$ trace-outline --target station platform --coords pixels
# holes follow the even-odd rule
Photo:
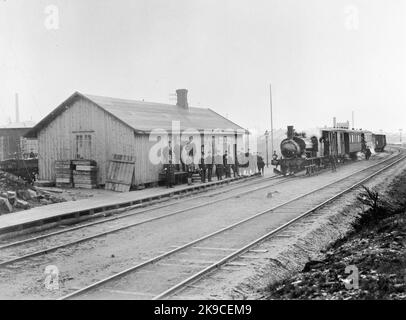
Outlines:
[[[51,204],[13,213],[0,215],[0,238],[38,231],[61,224],[67,224],[84,220],[108,213],[117,213],[111,212],[130,207],[142,206],[149,202],[171,197],[177,195],[199,192],[199,190],[210,189],[236,181],[241,180],[250,180],[258,178],[258,173],[250,176],[244,176],[203,183],[195,183],[191,185],[177,185],[169,189],[165,187],[158,187],[124,193],[110,192],[104,192],[91,198],[84,199]]]

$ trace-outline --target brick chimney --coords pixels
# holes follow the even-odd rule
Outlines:
[[[186,89],[178,89],[177,91],[176,89],[177,99],[177,106],[187,109],[189,108],[188,104],[187,97],[188,90]]]

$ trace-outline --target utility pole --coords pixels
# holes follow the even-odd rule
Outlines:
[[[354,111],[352,111],[352,129],[355,129],[354,116]]]
[[[268,140],[269,134],[268,130],[265,131],[266,147],[266,165],[268,169],[269,166],[269,159],[268,144]]]
[[[272,92],[271,83],[270,85],[270,108],[271,126],[271,153],[273,156],[274,150],[274,144],[273,127],[273,117],[272,96]]]
[[[400,137],[400,144],[402,144],[402,129],[399,129]]]

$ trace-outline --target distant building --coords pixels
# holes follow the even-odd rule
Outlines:
[[[149,160],[150,149],[158,142],[150,140],[150,133],[155,129],[171,130],[173,121],[179,121],[181,131],[192,127],[201,133],[205,130],[212,130],[214,145],[230,137],[240,142],[246,130],[210,109],[189,107],[187,99],[187,89],[179,89],[177,93],[177,105],[120,99],[89,95],[77,92],[72,95],[42,120],[31,130],[26,134],[26,138],[38,138],[39,158],[39,180],[55,181],[55,160],[91,159],[97,161],[98,171],[98,184],[105,184],[109,163],[114,154],[119,154],[135,156],[135,171],[132,185],[144,184],[158,181],[159,173],[162,169],[162,164],[155,164]],[[237,149],[237,141],[229,154]],[[209,148],[215,148],[212,144]]]
[[[270,164],[272,158],[272,147],[271,134],[269,130],[268,132],[268,136],[266,136],[266,134],[259,135],[257,138],[257,151],[263,158],[265,162],[266,164],[268,159],[268,164]],[[274,140],[273,143],[273,150],[280,156],[280,142],[286,138],[286,129],[275,129],[273,133]]]
[[[37,139],[33,138],[25,138],[24,135],[34,127],[35,123],[30,121],[25,122],[18,122],[10,123],[6,125],[0,126],[0,161],[8,159],[18,158],[20,159],[29,157],[31,152],[37,155],[38,151],[38,146]]]

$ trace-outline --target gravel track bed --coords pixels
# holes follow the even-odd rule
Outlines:
[[[362,211],[356,199],[361,189],[357,188],[322,208],[302,222],[291,226],[275,237],[263,242],[238,258],[214,271],[176,295],[170,299],[266,299],[268,295],[268,289],[269,285],[292,276],[301,271],[306,263],[311,260],[318,260],[322,258],[324,250],[332,243],[344,237],[352,228],[352,224]],[[403,161],[387,171],[363,184],[368,187],[374,187],[381,193],[391,184],[394,178],[406,169],[406,161]]]
[[[9,298],[13,299],[26,298],[45,299],[56,298],[97,281],[173,248],[198,238],[249,216],[255,213],[284,202],[302,193],[307,192],[334,180],[366,167],[382,159],[378,158],[368,161],[359,161],[347,166],[341,166],[335,174],[325,171],[313,177],[308,177],[268,188],[237,198],[226,200],[211,207],[204,207],[125,230],[53,252],[9,265],[0,270],[0,298]],[[56,265],[59,270],[60,289],[56,291],[48,291],[44,285],[44,270],[47,265]],[[148,217],[152,216],[150,211]]]

